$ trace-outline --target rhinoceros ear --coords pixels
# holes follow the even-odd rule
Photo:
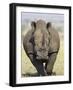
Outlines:
[[[34,29],[36,28],[36,24],[33,20],[33,22],[31,22],[31,26],[33,30]]]
[[[51,27],[51,23],[49,21],[47,24],[47,29]]]

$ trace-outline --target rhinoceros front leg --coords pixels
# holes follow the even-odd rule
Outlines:
[[[45,68],[48,75],[52,75],[53,74],[52,70],[53,71],[54,64],[56,60],[57,54],[58,53],[54,53],[50,54],[48,62],[46,64]]]
[[[45,73],[43,64],[41,60],[40,61],[35,59],[35,58],[32,54],[30,55],[29,55],[31,62],[34,66],[36,69],[38,73],[38,76],[45,76]]]

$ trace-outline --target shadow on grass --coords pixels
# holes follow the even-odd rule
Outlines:
[[[37,73],[25,73],[27,74],[22,74],[22,77],[33,77],[42,76]],[[48,76],[56,76],[56,73],[54,72],[53,71],[51,75],[45,75]]]
[[[22,74],[22,77],[35,77],[40,75],[37,73],[25,73],[27,74]]]

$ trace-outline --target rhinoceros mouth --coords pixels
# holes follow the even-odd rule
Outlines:
[[[36,59],[39,60],[48,60],[48,55],[44,53],[37,53],[36,55]]]
[[[48,60],[48,56],[44,56],[40,57],[41,56],[36,56],[36,59],[39,60]]]

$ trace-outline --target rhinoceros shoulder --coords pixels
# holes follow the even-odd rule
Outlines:
[[[33,30],[29,30],[31,31],[28,31],[24,37],[23,42],[23,46],[27,54],[28,53],[33,53],[33,46],[31,41],[32,37],[34,31]]]
[[[57,30],[53,29],[55,28],[51,28],[49,29],[50,37],[50,52],[58,52],[60,47],[60,38],[58,33]]]

